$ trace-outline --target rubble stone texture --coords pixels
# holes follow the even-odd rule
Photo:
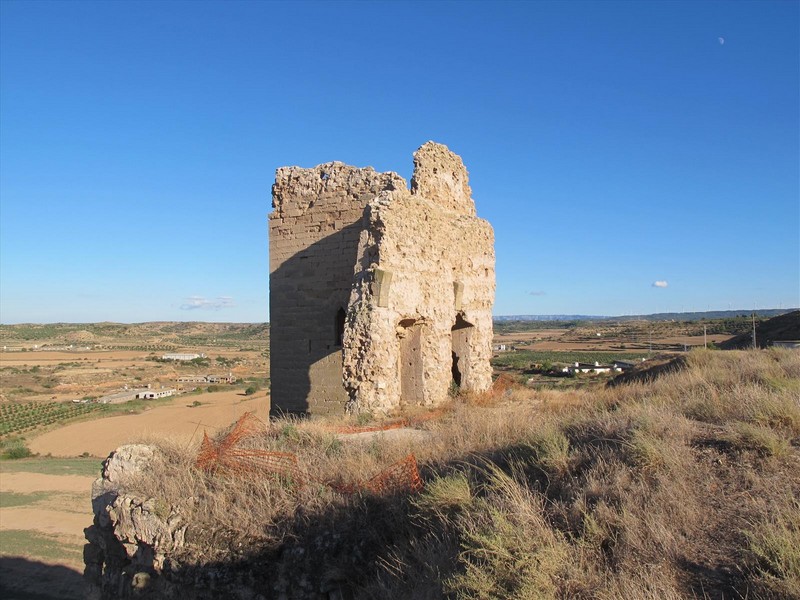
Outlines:
[[[414,171],[410,192],[404,179],[392,172],[383,173],[333,162],[310,169],[287,167],[278,169],[273,190],[273,211],[269,217],[272,412],[298,413],[388,412],[409,405],[435,405],[444,401],[455,386],[466,391],[485,391],[491,384],[492,307],[495,287],[493,231],[488,222],[477,217],[465,166],[459,157],[440,144],[428,142],[414,154]]]

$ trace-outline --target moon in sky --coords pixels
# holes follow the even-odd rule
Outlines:
[[[723,37],[718,37],[718,41],[720,45],[724,45],[725,43],[725,38]]]

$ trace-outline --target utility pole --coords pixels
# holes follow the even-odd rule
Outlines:
[[[707,342],[707,326],[708,325],[704,324],[704,348],[708,349]]]
[[[753,312],[752,325],[753,329],[752,330],[753,348],[757,350],[756,332],[755,311]]]

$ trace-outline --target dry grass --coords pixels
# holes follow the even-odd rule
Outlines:
[[[765,515],[747,534],[750,552],[755,560],[757,575],[755,580],[761,595],[765,597],[795,598],[800,597],[800,500],[794,499],[784,504],[772,515]]]
[[[493,397],[457,399],[444,417],[420,424],[432,434],[426,443],[392,441],[379,435],[368,442],[342,442],[325,423],[284,420],[267,425],[249,443],[260,449],[296,453],[308,485],[266,475],[242,477],[207,474],[194,469],[195,451],[161,442],[161,459],[152,471],[129,486],[138,495],[158,498],[168,513],[179,510],[193,525],[183,564],[245,564],[290,578],[305,576],[323,587],[333,579],[356,598],[542,599],[547,598],[643,599],[648,598],[800,598],[800,528],[800,456],[800,352],[772,350],[766,351],[689,353],[685,368],[646,384],[636,383],[609,389],[534,392],[511,386]],[[348,484],[368,478],[413,451],[427,483],[415,498],[338,494],[324,483]]]
[[[569,564],[570,548],[560,531],[551,527],[546,515],[544,498],[527,486],[523,474],[513,478],[497,466],[487,466],[486,471],[486,494],[476,500],[473,510],[462,512],[457,518],[457,525],[462,537],[459,561],[461,568],[445,582],[445,588],[459,599],[542,599],[554,597],[558,589],[558,582]]]

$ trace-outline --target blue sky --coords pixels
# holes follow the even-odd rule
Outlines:
[[[449,145],[468,165],[477,211],[495,226],[497,262],[496,314],[616,314],[800,306],[800,19],[798,2],[347,2],[22,2],[0,1],[0,322],[195,320],[268,321],[268,249],[266,220],[275,168],[286,165],[312,166],[333,160],[396,171],[410,180],[413,150],[429,139]]]

